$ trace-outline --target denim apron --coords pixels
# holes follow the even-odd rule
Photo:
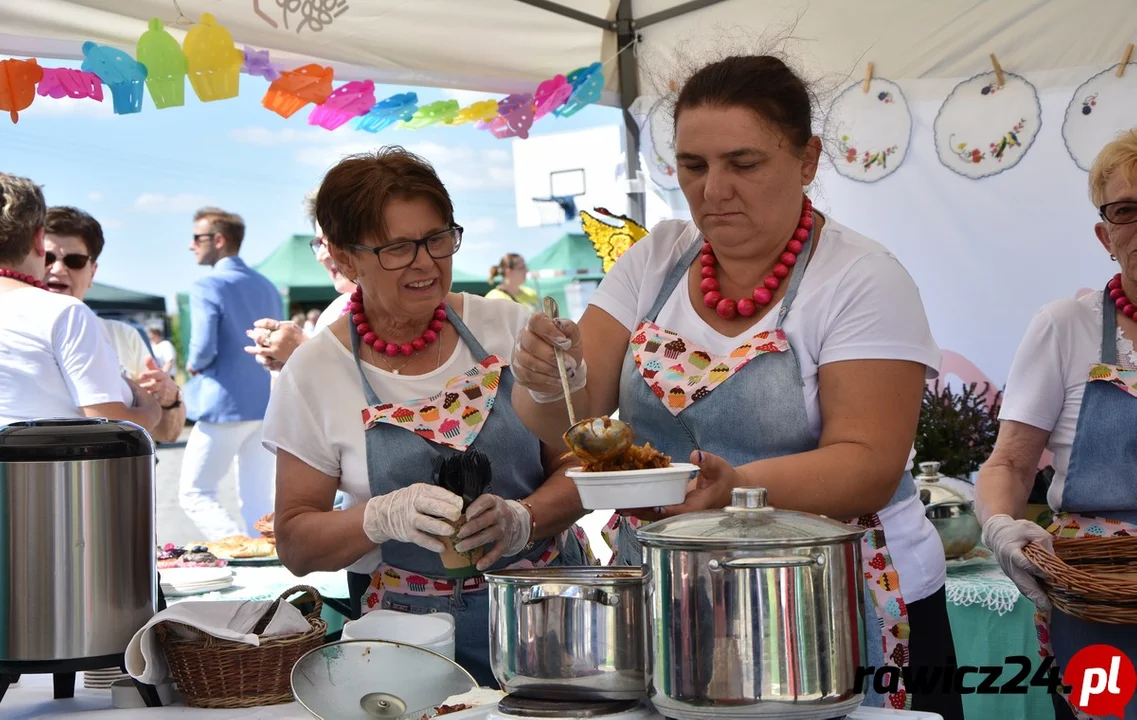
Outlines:
[[[804,383],[796,356],[782,329],[807,267],[814,238],[812,231],[795,264],[773,331],[764,331],[744,341],[726,357],[715,357],[655,323],[655,319],[698,255],[705,240],[700,236],[669,272],[650,311],[633,334],[621,373],[619,404],[620,419],[635,428],[638,442],[646,441],[668,456],[686,462],[693,450],[701,450],[718,455],[736,467],[758,460],[811,451],[819,446],[809,426],[803,391]],[[858,519],[857,524],[868,529],[862,539],[868,665],[902,667],[908,666],[908,616],[880,520],[874,513]],[[632,529],[640,524],[635,518],[614,515],[603,532],[614,552],[612,564],[637,565],[643,563],[642,548]],[[901,680],[896,692],[885,698],[868,686],[864,705],[909,709],[911,700]],[[917,491],[911,474],[906,472],[888,506],[913,497]]]
[[[1062,538],[1117,536],[1137,536],[1137,367],[1119,366],[1116,338],[1117,324],[1115,310],[1106,290],[1103,296],[1103,320],[1100,362],[1091,365],[1083,395],[1059,512],[1048,529],[1052,535]],[[1053,608],[1048,612],[1035,612],[1041,657],[1052,657],[1060,672],[1079,649],[1093,644],[1108,644],[1121,650],[1132,660],[1137,661],[1137,626],[1087,622]],[[1135,696],[1126,706],[1124,720],[1137,720],[1137,700]],[[1078,719],[1091,717],[1071,707],[1071,711]]]
[[[514,381],[507,365],[488,353],[448,305],[447,317],[479,364],[447,382],[436,396],[397,404],[382,403],[365,376],[359,354],[359,336],[350,322],[352,350],[369,407],[363,410],[368,478],[372,498],[421,482],[433,483],[438,461],[473,447],[492,460],[492,484],[487,491],[509,500],[521,500],[532,494],[545,480],[540,441],[523,425],[511,406]],[[453,577],[444,565],[440,554],[411,543],[389,541],[382,544],[382,563],[373,573],[362,603],[363,613],[378,608],[418,614],[445,612],[455,617],[455,660],[474,676],[480,686],[498,688],[489,663],[489,601],[484,576]],[[575,526],[558,537],[531,543],[520,554],[500,559],[492,569],[591,564],[582,541],[584,531]]]

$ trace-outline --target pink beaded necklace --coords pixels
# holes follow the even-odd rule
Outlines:
[[[717,279],[717,262],[713,248],[709,242],[704,242],[700,263],[702,264],[700,289],[704,294],[704,304],[709,308],[715,309],[719,316],[726,320],[732,319],[739,315],[750,317],[756,313],[758,306],[768,305],[772,300],[774,291],[778,289],[782,280],[789,274],[803,248],[803,243],[808,239],[813,226],[812,203],[808,196],[803,196],[802,211],[798,226],[782,254],[769,275],[765,279],[763,285],[755,288],[751,297],[737,300],[722,297]]]
[[[369,326],[364,310],[362,291],[358,287],[352,294],[347,310],[351,313],[356,330],[363,343],[370,346],[378,353],[384,353],[391,358],[401,354],[409,357],[414,353],[422,350],[428,345],[436,341],[447,318],[446,306],[445,302],[439,304],[435,310],[426,330],[420,336],[409,343],[400,344],[382,339]]]

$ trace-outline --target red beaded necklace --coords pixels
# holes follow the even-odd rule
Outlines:
[[[46,286],[39,280],[30,275],[7,269],[0,268],[0,277],[5,277],[20,281],[41,289],[46,289]]]
[[[1114,277],[1108,284],[1110,298],[1114,300],[1116,308],[1122,312],[1122,314],[1131,319],[1135,319],[1137,315],[1137,304],[1132,300],[1128,298],[1123,288],[1121,281],[1121,274],[1117,273]]]
[[[714,308],[720,317],[727,320],[733,319],[738,315],[749,317],[755,314],[759,306],[768,305],[772,300],[774,291],[778,289],[782,280],[789,275],[791,267],[795,265],[798,255],[803,251],[803,244],[809,237],[813,226],[812,203],[808,196],[803,196],[802,211],[798,226],[772,271],[765,279],[763,285],[755,288],[751,298],[742,298],[736,301],[722,296],[717,278],[716,258],[710,242],[704,242],[701,259],[702,264],[700,289],[704,294],[704,304],[709,308]]]
[[[399,344],[381,339],[370,327],[364,312],[362,291],[358,288],[353,292],[347,308],[350,313],[357,332],[364,343],[370,346],[377,352],[392,357],[399,355],[408,356],[423,349],[431,343],[437,340],[447,316],[445,301],[438,305],[428,326],[421,336],[408,343]]]

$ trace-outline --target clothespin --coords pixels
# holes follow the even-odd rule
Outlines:
[[[991,53],[990,58],[996,75],[997,83],[1000,87],[1004,86],[1005,82],[1003,71],[994,53]]]
[[[868,62],[866,70],[866,73],[863,85],[863,90],[865,93],[869,92],[870,87],[873,76],[873,71],[874,65],[872,62]]]
[[[1125,68],[1129,62],[1134,49],[1134,44],[1129,44],[1126,48],[1120,64],[1116,72],[1116,76],[1119,78],[1123,76]]]

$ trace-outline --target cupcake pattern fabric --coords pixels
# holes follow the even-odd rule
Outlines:
[[[782,330],[758,333],[741,344],[728,355],[716,357],[699,347],[689,343],[676,334],[645,320],[633,335],[630,343],[636,367],[653,392],[673,414],[677,415],[696,401],[706,396],[754,358],[766,353],[786,351],[790,346]]]
[[[365,429],[370,429],[379,423],[387,423],[410,430],[427,440],[462,451],[472,445],[492,409],[506,363],[492,355],[462,375],[449,380],[442,391],[433,396],[398,404],[387,403],[366,408],[362,412]]]
[[[1088,376],[1090,381],[1107,382],[1137,398],[1137,369],[1123,366],[1095,363],[1091,366]]]

